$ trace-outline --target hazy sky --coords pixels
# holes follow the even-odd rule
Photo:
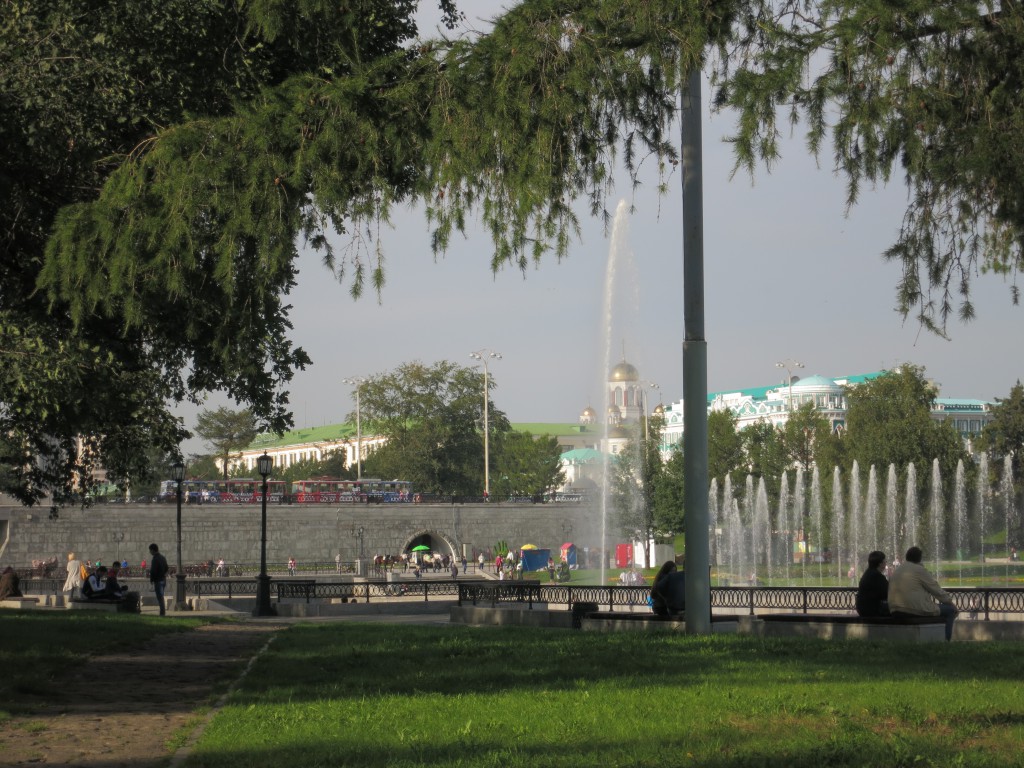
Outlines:
[[[773,384],[786,379],[775,363],[792,358],[805,364],[801,375],[839,376],[873,371],[912,361],[940,384],[942,396],[988,399],[1005,396],[1024,370],[1018,340],[1024,327],[1024,308],[1011,306],[1008,284],[1002,278],[979,274],[973,288],[978,317],[970,325],[950,324],[951,341],[935,337],[893,311],[900,266],[883,262],[881,254],[895,239],[907,194],[900,181],[886,189],[864,190],[860,204],[846,216],[844,181],[833,174],[829,150],[817,166],[798,137],[784,148],[784,158],[770,174],[761,170],[753,182],[743,173],[730,180],[732,150],[720,140],[733,129],[729,116],[707,114],[710,92],[705,83],[704,160],[705,289],[709,392]],[[315,253],[302,256],[298,288],[291,297],[294,340],[312,356],[315,365],[293,379],[292,400],[296,427],[342,422],[354,406],[345,377],[375,375],[414,359],[428,364],[445,359],[470,366],[470,352],[487,348],[503,354],[489,366],[496,385],[492,400],[514,422],[575,422],[585,405],[601,406],[603,395],[603,295],[610,240],[599,222],[586,218],[582,238],[560,264],[552,257],[524,276],[516,270],[490,273],[490,237],[476,228],[435,262],[421,209],[396,211],[393,230],[383,232],[388,282],[378,302],[372,293],[355,302],[321,265]],[[651,403],[681,400],[683,321],[680,180],[675,177],[669,195],[658,199],[652,183],[634,194],[623,180],[616,193],[633,201],[638,209],[627,224],[631,257],[620,260],[617,318],[613,319],[613,364],[624,356],[661,389],[649,393]],[[466,0],[474,26],[506,4],[492,0]],[[424,12],[422,32],[427,36],[438,14]],[[188,427],[194,426],[194,410],[182,410]],[[185,449],[195,453],[203,447],[194,441]]]

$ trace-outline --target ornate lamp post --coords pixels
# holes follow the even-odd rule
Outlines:
[[[186,596],[186,578],[182,562],[182,485],[185,474],[185,465],[180,461],[176,461],[171,468],[171,478],[176,484],[176,525],[177,549],[175,599],[175,605],[174,609],[178,611],[187,609]]]
[[[484,441],[484,454],[485,484],[484,493],[485,499],[489,500],[489,380],[488,359],[502,359],[502,355],[492,350],[484,349],[470,353],[470,357],[481,362],[483,366],[484,374],[483,403],[484,407],[483,411],[484,419],[483,427]]]
[[[268,492],[267,479],[273,468],[273,458],[265,453],[257,459],[257,470],[262,478],[261,528],[260,573],[257,579],[257,587],[256,604],[252,614],[257,617],[272,616],[277,615],[270,601],[270,578],[267,573],[266,564],[267,499]]]
[[[348,384],[354,387],[356,399],[357,445],[356,458],[357,456],[357,480],[361,480],[361,456],[362,452],[361,445],[361,420],[360,393],[361,387],[367,380],[360,377],[342,378],[343,383]]]
[[[362,526],[356,527],[354,525],[352,532],[354,537],[358,538],[359,543],[358,556],[361,561],[364,556],[363,537],[364,539],[364,529]]]

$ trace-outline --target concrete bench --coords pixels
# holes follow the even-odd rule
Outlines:
[[[121,602],[102,600],[92,600],[72,599],[68,604],[68,609],[75,610],[87,610],[113,612],[117,612],[120,610]]]
[[[845,615],[768,613],[758,615],[758,631],[764,637],[810,637],[822,639],[837,639],[880,640],[906,642],[945,642],[945,620],[939,617],[862,617],[855,615]]]
[[[579,628],[585,631],[659,631],[686,632],[685,613],[674,614],[667,616],[659,616],[651,612],[646,611],[639,613],[616,611],[592,611],[584,614],[581,618]],[[719,615],[711,617],[711,630],[713,634],[736,634],[739,630],[739,621],[736,616]]]
[[[25,609],[38,607],[40,599],[32,597],[8,597],[0,601],[0,608],[4,608]]]
[[[105,598],[88,599],[82,598],[73,598],[67,605],[68,609],[79,610],[88,610],[114,612],[136,613],[140,612],[140,597],[138,592],[129,591],[121,600]]]

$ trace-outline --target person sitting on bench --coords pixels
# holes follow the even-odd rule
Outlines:
[[[893,574],[889,587],[889,609],[894,617],[905,616],[941,616],[945,621],[945,637],[947,641],[951,640],[954,622],[958,612],[949,593],[941,589],[936,580],[921,564],[923,553],[919,547],[913,546],[906,552],[905,561]]]
[[[859,616],[869,617],[890,616],[888,601],[889,582],[883,572],[886,559],[885,553],[878,551],[874,551],[868,554],[868,566],[860,580],[856,596],[856,610]]]
[[[117,577],[119,572],[115,569],[111,569],[108,574],[104,584],[104,593],[103,597],[107,599],[120,600],[124,597],[128,590],[120,585]]]
[[[0,600],[11,598],[17,598],[23,596],[20,590],[20,578],[11,566],[7,566],[4,570],[0,579]]]
[[[662,565],[654,579],[650,594],[651,606],[654,613],[662,618],[682,613],[685,607],[684,576],[683,572],[677,571],[676,562],[669,560]]]
[[[114,576],[108,590],[108,582],[110,581],[107,577],[108,569],[104,566],[100,566],[84,583],[82,589],[83,596],[90,600],[120,600],[123,596],[120,586]]]

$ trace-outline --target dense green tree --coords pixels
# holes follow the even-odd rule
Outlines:
[[[933,421],[930,414],[936,395],[935,386],[925,378],[923,368],[905,364],[876,378],[847,388],[847,432],[845,438],[847,470],[855,459],[865,471],[872,465],[883,469],[894,463],[902,472],[911,461],[915,463],[922,486],[927,479],[933,459],[939,459],[942,476],[947,481],[954,477],[957,461],[969,459],[965,446],[950,424]]]
[[[845,440],[846,430],[834,431],[827,424],[816,429],[814,439],[814,462],[823,476],[828,476],[836,466],[847,466],[847,445]]]
[[[802,467],[805,473],[809,473],[816,457],[815,449],[822,435],[827,435],[830,430],[830,425],[813,404],[809,402],[803,404],[792,413],[785,423],[783,430],[784,445],[788,459],[792,464]]]
[[[318,478],[341,479],[356,479],[356,469],[346,466],[345,451],[333,451],[328,453],[321,459],[305,459],[291,463],[286,467],[276,466],[272,475],[272,479],[284,481],[289,487],[292,482],[299,480],[306,480]],[[255,474],[254,470],[247,470],[238,464],[231,472],[231,477],[251,477]]]
[[[405,129],[395,115],[376,110],[372,93],[419,57],[401,47],[415,36],[416,0],[364,0],[347,4],[243,2],[232,0],[125,0],[99,4],[78,0],[3,0],[0,30],[0,192],[7,204],[0,211],[0,424],[3,489],[32,504],[51,491],[57,502],[88,486],[91,469],[101,462],[115,476],[129,480],[143,475],[150,446],[172,453],[188,433],[167,405],[220,389],[246,404],[274,431],[290,425],[286,383],[309,359],[289,341],[285,296],[293,284],[297,237],[309,221],[322,215],[342,226],[349,206],[330,203],[313,209],[296,179],[309,175],[282,161],[302,142],[320,162],[319,178],[351,178],[350,199],[377,182],[400,188],[410,175],[402,164],[377,164],[373,171],[336,162],[313,137],[329,116],[324,93],[335,81],[347,82],[346,111],[385,133]],[[306,105],[306,119],[292,120],[280,111],[287,101]],[[347,132],[331,135],[357,152],[368,143]],[[455,17],[450,0],[439,0],[450,21]]]
[[[634,435],[615,456],[609,467],[611,474],[609,486],[612,505],[616,513],[619,527],[623,534],[633,540],[642,542],[645,553],[645,560],[649,562],[649,543],[656,533],[655,521],[657,490],[662,478],[663,466],[660,449],[663,420],[659,417],[645,418],[633,427]]]
[[[565,475],[560,462],[560,451],[557,438],[549,436],[535,437],[524,431],[511,431],[498,434],[490,450],[495,454],[494,470],[491,476],[491,496],[498,500],[510,496],[542,496],[564,484]]]
[[[790,462],[782,432],[768,421],[761,420],[740,430],[747,471],[756,478],[764,478],[769,495],[773,499],[777,499],[781,475],[789,468]]]
[[[362,421],[387,441],[364,461],[364,475],[409,480],[419,492],[455,495],[481,495],[484,487],[484,470],[482,373],[446,360],[429,365],[417,362],[403,364],[393,371],[371,377],[359,388]],[[492,441],[510,429],[507,417],[489,402],[489,427]],[[496,381],[491,375],[488,384],[493,390]]]
[[[943,332],[950,313],[973,317],[969,286],[979,270],[1015,275],[1021,270],[1024,211],[1021,194],[1024,147],[1014,139],[1024,127],[1024,16],[1019,2],[974,2],[970,0],[908,0],[899,3],[822,0],[756,0],[740,3],[728,49],[716,64],[717,104],[739,110],[734,144],[739,165],[752,169],[760,159],[770,165],[779,159],[779,122],[807,127],[807,145],[813,153],[834,152],[836,170],[847,178],[849,204],[857,202],[862,186],[888,182],[894,174],[902,176],[908,189],[908,206],[898,238],[884,256],[904,267],[896,299],[901,312]],[[1014,303],[1020,295],[1015,281],[1011,288]]]
[[[667,461],[663,462],[661,472],[654,491],[654,526],[659,533],[677,535],[685,532],[685,495],[684,458],[682,443],[678,443],[674,448]]]
[[[983,432],[979,447],[987,451],[995,457],[1001,458],[1007,455],[1012,456],[1013,475],[1018,482],[1024,482],[1024,387],[1019,380],[1006,398],[996,398],[996,404],[992,407],[993,416],[992,421],[987,424]]]
[[[258,433],[256,418],[249,409],[235,410],[223,406],[212,410],[203,410],[198,415],[195,428],[196,434],[204,440],[221,463],[223,479],[228,479],[231,460],[240,451],[250,445]]]
[[[216,480],[221,479],[222,475],[221,469],[217,462],[217,457],[210,455],[191,455],[186,462],[186,478],[198,480]],[[253,473],[246,472],[239,467],[231,472],[236,476],[244,477]]]
[[[33,452],[47,447],[29,433],[54,436],[48,455],[70,455],[69,437],[140,412],[161,428],[123,431],[122,446],[154,434],[170,448],[181,432],[159,404],[221,388],[277,430],[288,424],[287,381],[309,358],[289,343],[286,297],[294,278],[296,237],[305,236],[358,295],[367,281],[379,288],[385,278],[376,233],[396,203],[425,200],[439,250],[478,211],[494,239],[493,266],[526,266],[549,250],[564,255],[579,226],[574,202],[584,197],[593,213],[606,216],[612,176],[620,164],[631,174],[652,154],[666,177],[678,159],[669,134],[686,72],[709,64],[716,74],[717,102],[740,110],[734,144],[741,167],[778,159],[778,112],[807,123],[811,150],[822,151],[831,128],[837,167],[849,180],[851,204],[863,185],[903,173],[911,193],[903,229],[887,256],[904,264],[897,305],[940,331],[959,293],[961,317],[974,314],[967,293],[976,267],[1013,274],[1021,265],[1020,155],[1022,14],[1016,2],[991,8],[964,0],[844,3],[827,0],[731,0],[682,4],[675,0],[527,0],[512,7],[486,35],[402,49],[413,34],[414,1],[364,0],[346,4],[152,0],[95,7],[80,0],[46,3],[6,0],[13,12],[0,40],[0,149],[4,162],[0,187],[12,201],[0,234],[14,245],[4,267],[0,328],[29,328],[54,360],[56,342],[65,340],[79,352],[51,383],[43,376],[26,392],[0,393],[0,403],[31,398],[32,413],[6,407],[3,425]],[[150,374],[128,408],[39,423],[55,402],[72,415],[80,362],[90,382]],[[351,247],[336,256],[326,239],[333,229],[351,234]],[[32,366],[22,347],[7,358]],[[55,482],[43,474],[22,484]]]
[[[708,479],[717,478],[721,484],[727,475],[731,475],[743,466],[743,442],[737,430],[738,420],[730,410],[713,410],[708,415]]]

